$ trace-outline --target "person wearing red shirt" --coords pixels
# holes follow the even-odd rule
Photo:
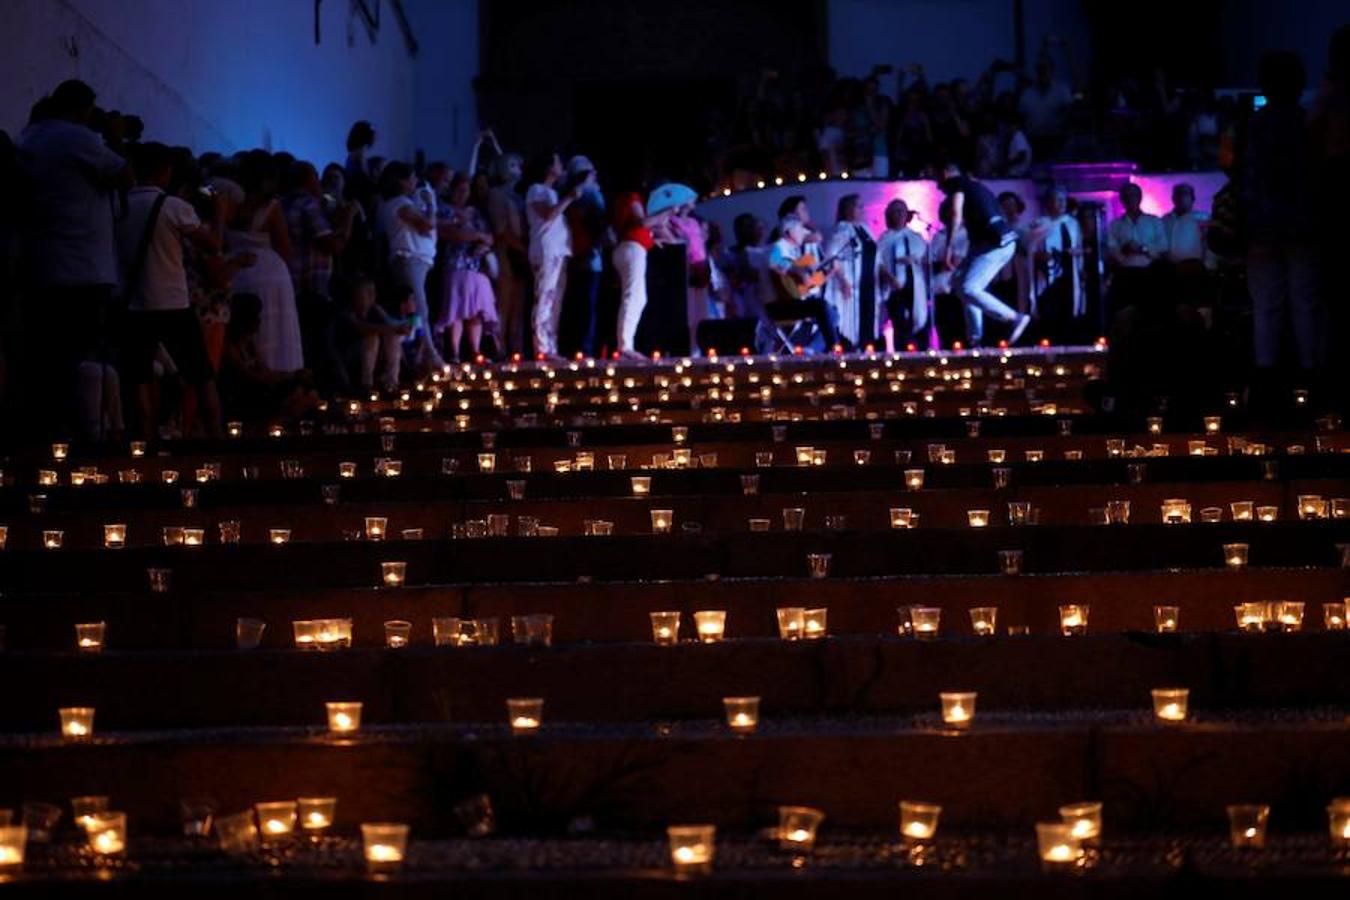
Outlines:
[[[667,210],[652,216],[647,216],[641,196],[634,191],[618,196],[615,206],[615,231],[618,241],[611,257],[620,278],[621,294],[617,325],[617,348],[621,357],[627,359],[642,359],[642,355],[635,350],[634,341],[640,319],[647,303],[646,268],[648,251],[655,245],[668,243],[665,226],[671,211]]]

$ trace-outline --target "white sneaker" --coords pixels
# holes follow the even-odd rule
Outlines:
[[[1009,346],[1016,344],[1031,323],[1032,320],[1030,315],[1023,314],[1017,319],[1008,339]]]

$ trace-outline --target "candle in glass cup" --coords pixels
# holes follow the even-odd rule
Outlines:
[[[998,550],[999,570],[1003,575],[1020,575],[1023,567],[1023,550]]]
[[[687,825],[685,826],[670,826],[667,830],[671,861],[677,875],[707,874],[711,869],[715,853],[715,825]]]
[[[1248,562],[1249,548],[1248,543],[1225,543],[1223,547],[1224,558],[1226,566],[1230,568],[1245,568]]]
[[[902,800],[899,804],[900,823],[899,827],[902,838],[908,843],[922,842],[932,840],[935,836],[939,824],[942,807],[937,804],[915,801]]]
[[[365,517],[364,523],[366,539],[370,541],[381,541],[385,539],[387,532],[387,517],[375,517]]]
[[[1164,724],[1184,722],[1188,716],[1189,688],[1156,688],[1151,691],[1155,719]]]
[[[401,587],[405,584],[407,563],[403,561],[382,561],[381,566],[381,579],[383,586],[392,588]]]
[[[727,726],[733,733],[742,734],[750,734],[756,730],[759,718],[760,697],[756,696],[748,697],[723,697],[724,710]]]
[[[93,735],[95,710],[91,707],[65,707],[58,710],[61,737],[69,741],[80,741],[89,739]]]
[[[1102,832],[1102,816],[1103,804],[1099,802],[1083,802],[1060,806],[1059,810],[1063,823],[1071,827],[1072,836],[1080,841],[1094,842],[1099,840]]]
[[[291,529],[287,528],[271,528],[269,531],[269,543],[275,546],[280,546],[289,543],[291,536]]]
[[[1245,501],[1234,501],[1230,503],[1230,511],[1233,521],[1251,521],[1253,518],[1254,502],[1246,499]]]
[[[1059,606],[1060,626],[1063,636],[1080,636],[1087,633],[1090,606],[1084,604],[1069,604]]]
[[[1229,820],[1231,845],[1235,848],[1248,848],[1257,849],[1265,847],[1270,806],[1262,804],[1237,804],[1227,806],[1226,810]]]
[[[37,480],[38,485],[44,487],[57,486],[59,477],[55,470],[47,470],[39,470]]]
[[[804,524],[805,508],[790,507],[782,510],[782,515],[784,530],[791,531],[801,531]]]
[[[1323,603],[1323,618],[1324,628],[1329,631],[1335,631],[1346,630],[1347,606],[1346,602]]]
[[[340,478],[349,479],[355,478],[357,474],[357,465],[355,462],[346,461],[338,463],[338,474]]]
[[[1080,841],[1073,836],[1072,826],[1062,822],[1036,823],[1038,852],[1043,868],[1049,871],[1071,868],[1077,864],[1082,854]]]
[[[434,646],[441,647],[449,647],[460,646],[463,642],[463,621],[458,617],[432,617],[433,639]]]
[[[259,830],[263,837],[272,839],[291,836],[294,832],[297,820],[297,804],[293,801],[279,801],[277,802],[262,802],[255,804]]]
[[[106,628],[106,623],[101,621],[93,623],[80,623],[75,625],[76,639],[76,645],[79,652],[84,653],[100,653],[104,647]]]
[[[856,465],[863,466],[870,464],[871,453],[870,450],[862,449],[858,449],[853,452],[853,458]]]
[[[1206,416],[1203,420],[1204,429],[1206,433],[1217,433],[1221,431],[1221,416]]]
[[[792,851],[807,852],[814,848],[819,827],[826,816],[821,810],[809,807],[791,806],[780,806],[778,810],[779,814],[778,840],[780,849]]]
[[[1008,511],[1008,516],[1009,524],[1013,526],[1021,526],[1026,525],[1030,515],[1031,505],[1029,501],[1011,501],[1007,503]]]
[[[924,485],[925,473],[923,469],[905,469],[903,475],[905,484],[908,489],[917,491],[922,489]]]
[[[1155,630],[1159,633],[1174,633],[1178,631],[1179,623],[1179,607],[1172,605],[1155,605],[1153,609],[1154,614]]]
[[[1305,604],[1299,601],[1284,601],[1277,604],[1274,611],[1275,621],[1282,632],[1296,632],[1302,630]]]
[[[726,635],[726,610],[698,610],[694,615],[694,628],[698,635],[698,639],[701,644],[718,644]]]
[[[127,818],[125,812],[105,811],[92,815],[86,829],[86,835],[89,847],[96,854],[106,856],[122,854],[126,850],[127,834]]]
[[[680,611],[654,611],[649,613],[653,640],[657,645],[668,646],[677,644],[678,640],[681,615]]]
[[[1299,495],[1297,506],[1300,520],[1318,520],[1327,518],[1327,501],[1319,495]]]
[[[912,527],[913,515],[912,509],[906,508],[890,508],[889,513],[891,529],[907,529]]]
[[[1264,505],[1256,507],[1256,519],[1260,522],[1272,522],[1278,520],[1279,508],[1273,505]]]
[[[409,646],[412,624],[405,620],[389,620],[384,623],[386,646],[391,649],[398,649]]]
[[[349,734],[354,733],[360,729],[363,703],[347,701],[330,701],[325,704],[329,731],[336,734]]]
[[[969,609],[969,615],[973,632],[978,636],[992,636],[996,634],[996,627],[998,608],[992,606],[988,607],[977,607]]]
[[[651,476],[630,476],[630,487],[632,495],[636,497],[644,497],[650,495],[651,481]]]
[[[296,805],[300,827],[306,832],[314,833],[323,831],[330,827],[334,821],[337,798],[331,797],[302,797],[297,799]]]
[[[480,472],[485,473],[491,473],[495,472],[496,458],[496,453],[486,452],[477,454],[477,460]]]
[[[988,509],[971,509],[967,511],[968,523],[970,527],[977,528],[986,527],[989,523],[989,518],[990,514]]]
[[[1191,504],[1184,499],[1170,498],[1162,501],[1161,508],[1162,521],[1166,524],[1183,524],[1191,522]]]
[[[1350,797],[1333,798],[1327,808],[1330,836],[1333,846],[1343,848],[1350,847]]]
[[[410,826],[400,823],[362,823],[361,827],[363,847],[363,855],[369,871],[376,872],[387,872],[397,870],[402,864],[407,854],[407,846]]]
[[[544,698],[511,698],[506,700],[508,719],[513,734],[520,735],[537,733],[541,726]]]
[[[832,558],[832,554],[826,553],[811,553],[807,554],[808,570],[811,578],[816,579],[821,579],[825,578],[829,575]]]
[[[780,638],[784,640],[799,640],[803,635],[805,627],[805,609],[801,607],[782,607],[776,609],[776,614]]]
[[[965,729],[969,727],[974,717],[977,694],[973,692],[942,692],[939,694],[943,724],[949,728],[958,729]]]
[[[60,530],[51,529],[53,530],[43,530],[42,535],[42,541],[44,549],[51,550],[56,550],[62,548],[64,541],[64,532]]]
[[[93,822],[96,815],[108,811],[110,805],[108,796],[102,795],[72,797],[70,801],[73,821],[79,828],[87,830]]]
[[[803,638],[810,640],[820,639],[826,636],[828,632],[828,608],[808,608],[803,611]]]
[[[931,607],[912,606],[908,608],[910,626],[914,637],[921,640],[935,640],[939,632],[941,613],[941,608]]]
[[[1246,602],[1235,605],[1234,609],[1239,630],[1245,632],[1262,632],[1273,616],[1269,603],[1259,602]]]
[[[810,466],[813,462],[814,448],[807,446],[799,446],[795,448],[795,457],[798,466]]]
[[[104,544],[106,548],[119,549],[125,546],[127,534],[127,526],[123,523],[112,523],[104,525]]]
[[[671,533],[673,522],[673,510],[667,509],[652,509],[650,512],[650,517],[652,533],[657,534],[667,534]]]

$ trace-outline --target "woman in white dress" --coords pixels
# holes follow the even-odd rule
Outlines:
[[[839,334],[853,347],[861,348],[875,341],[877,323],[874,317],[876,298],[875,277],[876,243],[864,221],[860,194],[849,194],[840,199],[837,208],[837,222],[823,249],[824,258],[836,260],[825,285],[825,299],[837,310]]]
[[[276,196],[280,171],[264,151],[255,151],[245,156],[238,173],[244,194],[242,202],[229,212],[226,246],[230,253],[252,253],[256,261],[251,267],[239,270],[232,283],[232,293],[257,295],[261,302],[260,326],[256,341],[260,361],[269,369],[290,373],[304,369],[303,347],[291,273],[286,261],[291,251],[285,215]]]

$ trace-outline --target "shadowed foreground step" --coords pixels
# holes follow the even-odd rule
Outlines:
[[[1343,709],[1212,714],[1178,725],[1156,725],[1148,712],[1028,713],[977,712],[970,731],[944,729],[937,715],[806,720],[777,717],[765,708],[758,734],[733,736],[721,722],[650,723],[639,725],[552,724],[546,709],[542,734],[512,737],[506,725],[368,726],[352,737],[334,737],[321,728],[227,729],[101,734],[84,743],[64,742],[54,734],[10,737],[0,741],[0,770],[9,773],[6,803],[106,793],[142,833],[175,833],[179,799],[213,796],[227,812],[262,801],[303,796],[338,796],[337,824],[346,828],[368,821],[406,821],[424,835],[455,833],[453,805],[468,796],[489,794],[506,829],[561,829],[581,817],[603,828],[655,828],[683,821],[751,828],[781,804],[814,805],[842,827],[892,828],[899,799],[918,798],[944,804],[944,822],[954,827],[1029,826],[1067,803],[1089,797],[1107,802],[1115,828],[1220,828],[1229,802],[1269,802],[1288,828],[1321,828],[1329,798],[1350,794],[1350,723]]]
[[[910,890],[926,898],[1175,897],[1343,897],[1345,854],[1332,848],[1324,834],[1272,837],[1264,851],[1234,850],[1216,835],[1189,835],[1143,840],[1107,836],[1090,866],[1054,875],[1040,871],[1035,840],[1027,831],[942,836],[918,854],[895,842],[894,835],[831,835],[828,820],[823,837],[809,857],[794,857],[764,838],[736,832],[718,835],[713,873],[685,878],[672,874],[665,841],[597,836],[583,840],[505,839],[413,841],[400,873],[376,877],[365,873],[360,841],[341,837],[289,844],[228,857],[209,847],[183,840],[131,840],[130,859],[101,865],[83,847],[68,843],[30,849],[26,872],[2,890],[7,897],[87,896],[104,897],[259,897],[560,898],[775,897],[892,899]]]

